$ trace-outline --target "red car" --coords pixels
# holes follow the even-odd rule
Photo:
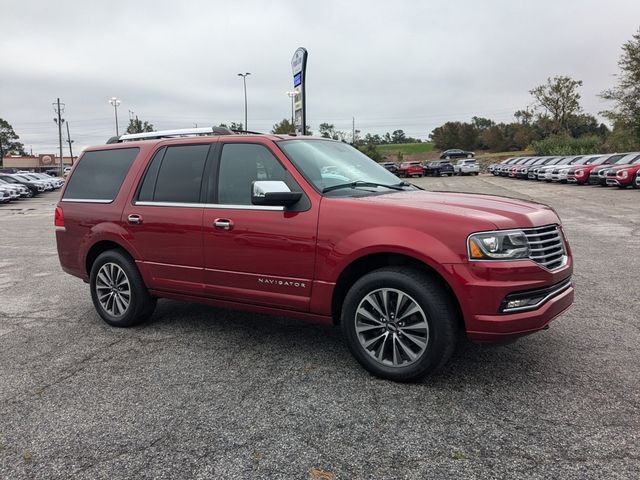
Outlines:
[[[152,315],[158,298],[167,298],[340,325],[352,354],[369,372],[388,379],[406,381],[421,377],[445,363],[453,352],[459,332],[476,341],[502,341],[541,330],[573,304],[572,256],[555,211],[543,205],[485,195],[428,192],[408,184],[347,144],[323,139],[270,135],[214,134],[212,129],[122,135],[109,144],[86,149],[70,175],[55,211],[57,249],[63,270],[87,282],[96,311],[110,325],[124,327],[139,324]]]
[[[621,188],[625,188],[631,186],[635,188],[640,188],[640,177],[638,174],[640,171],[640,154],[639,154],[626,165],[614,166],[607,171],[606,184],[612,186],[617,186]]]
[[[588,183],[592,170],[600,166],[613,164],[623,158],[626,154],[604,154],[602,155],[598,155],[592,156],[584,162],[585,164],[573,167],[567,172],[567,182],[583,185]]]
[[[396,173],[400,177],[422,177],[424,174],[424,168],[420,162],[406,162],[400,164]]]

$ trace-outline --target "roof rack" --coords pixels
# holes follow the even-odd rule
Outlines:
[[[203,128],[180,129],[129,134],[122,135],[118,137],[112,137],[106,142],[108,144],[130,141],[155,139],[194,136],[223,135],[231,135],[235,134],[232,130],[222,127],[205,127]]]
[[[240,134],[254,134],[261,135],[264,133],[260,132],[251,131],[245,130],[233,129],[231,130],[233,133]]]

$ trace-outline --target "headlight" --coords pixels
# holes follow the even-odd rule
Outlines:
[[[504,231],[483,232],[470,235],[468,239],[468,256],[469,260],[510,260],[515,259],[528,258],[529,254],[529,245],[526,237],[523,231],[519,230],[502,230]]]
[[[527,174],[528,172],[528,171],[525,167],[522,171],[523,174]]]
[[[584,175],[584,170],[580,169],[576,170],[575,169],[574,174],[575,176],[580,177]]]
[[[628,172],[623,170],[624,171],[618,171],[617,173],[617,177],[624,179],[626,179],[628,176]]]

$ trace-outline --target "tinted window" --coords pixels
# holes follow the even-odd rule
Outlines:
[[[218,181],[218,203],[234,205],[251,205],[251,185],[253,181],[262,180],[276,180],[285,181],[292,191],[298,189],[290,176],[272,153],[265,146],[254,144],[226,144],[223,148],[220,163]]]
[[[82,157],[75,169],[64,194],[64,199],[81,199],[110,201],[115,198],[132,163],[139,152],[139,148],[127,148],[125,149],[117,149],[86,152]]]
[[[209,145],[189,145],[168,147],[160,164],[153,197],[153,201],[160,202],[198,203],[200,199],[200,192],[204,166],[209,149]]]
[[[152,201],[153,199],[159,167],[166,150],[165,148],[161,148],[155,155],[147,170],[137,198],[138,201]]]

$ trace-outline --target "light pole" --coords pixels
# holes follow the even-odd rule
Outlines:
[[[109,103],[114,107],[115,120],[116,132],[116,136],[119,136],[118,119],[117,110],[118,106],[120,106],[121,102],[118,98],[114,96],[109,99]]]
[[[294,100],[296,95],[296,91],[288,91],[286,92],[285,92],[287,96],[291,98],[291,126],[293,131],[295,132],[294,115]]]
[[[238,73],[237,75],[242,77],[243,79],[244,91],[244,103],[245,117],[244,130],[248,132],[247,117],[247,96],[246,81],[246,77],[250,75],[251,75],[250,71],[245,73]]]

